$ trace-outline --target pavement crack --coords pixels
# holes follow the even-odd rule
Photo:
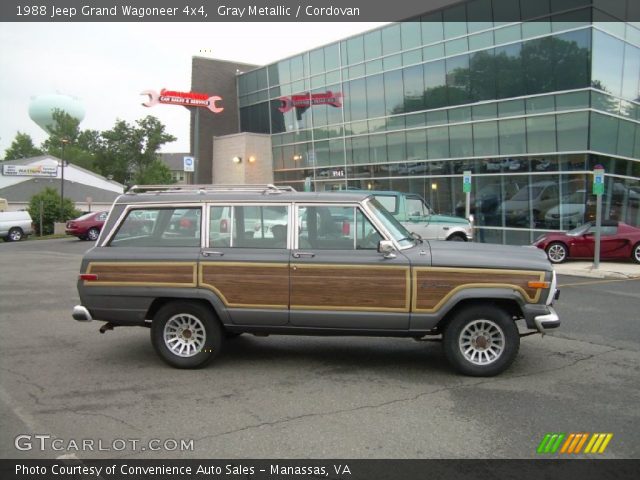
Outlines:
[[[70,409],[68,410],[63,410],[65,412],[83,416],[97,416],[106,418],[114,421],[124,425],[138,432],[142,432],[142,430],[127,422],[114,416],[102,413],[91,412],[87,412],[75,411]]]
[[[28,376],[23,373],[14,371],[5,367],[0,367],[0,370],[3,370],[20,378],[23,380],[18,380],[18,383],[25,385],[29,385],[34,387],[38,389],[41,393],[45,393],[45,388],[37,383],[32,381]]]

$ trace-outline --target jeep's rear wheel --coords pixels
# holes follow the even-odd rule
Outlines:
[[[170,365],[177,368],[196,368],[204,366],[216,357],[221,350],[223,338],[222,328],[210,310],[200,304],[188,302],[173,302],[164,306],[158,311],[153,320],[151,330],[151,340],[154,348],[161,358]]]
[[[494,376],[506,370],[514,360],[519,350],[520,339],[517,327],[509,314],[503,310],[493,305],[468,307],[459,311],[445,329],[443,337],[443,344],[445,356],[452,366],[461,373],[472,376]]]

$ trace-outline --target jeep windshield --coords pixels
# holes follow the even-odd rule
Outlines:
[[[397,243],[401,249],[405,249],[414,246],[416,240],[408,230],[386,209],[382,205],[379,201],[374,198],[370,198],[367,203],[367,205],[371,212],[384,227],[391,236]]]

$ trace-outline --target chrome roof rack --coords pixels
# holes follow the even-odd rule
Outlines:
[[[203,193],[212,192],[252,192],[266,194],[275,194],[287,192],[297,192],[292,186],[278,186],[271,184],[225,184],[221,185],[203,184],[198,185],[135,185],[129,188],[126,193],[131,194],[156,193],[184,193],[191,192]]]

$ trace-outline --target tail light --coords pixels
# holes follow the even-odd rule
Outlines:
[[[347,236],[351,235],[350,234],[350,223],[347,221],[343,221],[342,228],[342,235]]]
[[[220,224],[220,233],[228,233],[228,220],[226,219],[221,219]]]

